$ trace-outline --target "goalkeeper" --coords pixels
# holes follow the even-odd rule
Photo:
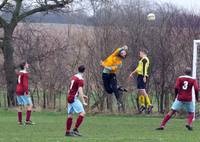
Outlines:
[[[110,94],[114,93],[115,96],[117,101],[118,106],[121,106],[122,104],[122,102],[120,94],[117,86],[117,82],[116,73],[122,66],[122,61],[126,58],[128,47],[128,46],[124,45],[126,46],[120,47],[122,48],[117,48],[114,52],[103,61],[101,61],[101,65],[104,67],[102,76],[103,82],[104,87],[107,93]]]

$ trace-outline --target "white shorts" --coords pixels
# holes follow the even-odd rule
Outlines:
[[[182,108],[186,109],[187,112],[194,112],[195,111],[195,107],[193,102],[186,102],[180,101],[176,99],[171,108],[172,109],[178,111]]]
[[[17,96],[17,104],[21,106],[32,105],[32,101],[30,96],[24,95],[20,96]]]
[[[68,114],[74,113],[78,113],[85,112],[83,105],[80,101],[81,100],[75,99],[76,100],[72,103],[68,103],[68,111],[67,109]]]

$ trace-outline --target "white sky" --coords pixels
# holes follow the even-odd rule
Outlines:
[[[154,1],[161,2],[167,2],[172,3],[178,6],[178,7],[182,7],[190,11],[193,11],[199,13],[200,11],[200,0],[156,0]]]

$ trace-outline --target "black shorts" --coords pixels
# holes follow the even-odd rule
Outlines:
[[[112,94],[114,92],[116,92],[117,88],[117,83],[116,74],[108,74],[104,73],[102,74],[103,84],[105,89],[107,93]]]
[[[145,77],[141,75],[138,75],[137,80],[137,89],[146,89],[146,84],[143,79]]]

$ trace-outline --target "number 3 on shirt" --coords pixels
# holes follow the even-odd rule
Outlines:
[[[183,90],[187,90],[188,88],[188,83],[189,85],[188,81],[184,81],[183,84],[182,88]]]

